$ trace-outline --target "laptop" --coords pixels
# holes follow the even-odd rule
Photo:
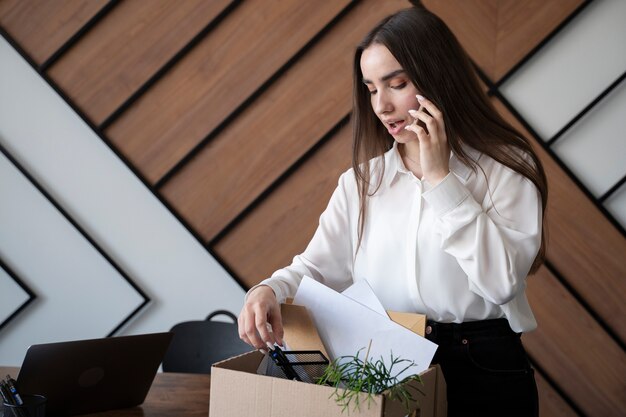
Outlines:
[[[70,416],[136,406],[143,403],[166,351],[173,336],[172,332],[158,333],[31,345],[27,351],[17,379],[19,389],[21,394],[39,394],[47,397],[46,414],[52,416]]]

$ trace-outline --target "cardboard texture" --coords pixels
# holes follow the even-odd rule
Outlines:
[[[316,417],[320,416],[337,417],[353,416],[366,417],[404,417],[408,415],[424,417],[445,417],[447,413],[446,390],[445,382],[439,366],[432,366],[420,375],[423,383],[415,385],[423,392],[414,394],[420,409],[409,414],[399,402],[388,400],[384,395],[376,395],[374,402],[367,406],[365,393],[362,398],[363,402],[359,410],[344,411],[335,401],[334,394],[335,388],[255,374],[263,356],[260,352],[253,351],[214,364],[212,368],[209,417],[238,417],[242,416],[261,417]],[[304,307],[293,305],[281,305],[286,344],[293,350],[315,349],[325,351],[323,345],[307,311]],[[425,321],[413,314],[388,312],[391,319],[417,333],[421,327],[422,336]]]
[[[423,337],[425,337],[426,316],[419,314],[399,312],[387,311],[387,313],[390,319],[406,328]]]
[[[284,332],[284,341],[290,350],[320,350],[327,359],[329,357],[321,339],[316,331],[310,331],[315,327],[307,309],[300,306],[288,304],[281,304],[281,314]]]

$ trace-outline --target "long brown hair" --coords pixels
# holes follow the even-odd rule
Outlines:
[[[401,11],[384,19],[366,35],[362,42],[357,46],[354,58],[353,133],[353,153],[352,162],[359,190],[360,206],[357,249],[360,245],[365,223],[368,197],[377,191],[382,179],[382,172],[376,184],[372,184],[369,160],[381,155],[392,147],[394,140],[381,123],[372,109],[369,91],[362,81],[363,77],[360,64],[362,52],[372,44],[383,44],[396,59],[417,89],[440,109],[444,117],[446,133],[451,150],[460,161],[476,172],[478,165],[464,152],[463,144],[489,156],[529,179],[540,192],[544,217],[547,203],[547,182],[542,165],[527,139],[499,115],[482,89],[468,57],[454,35],[442,20],[422,6],[418,5]],[[529,272],[534,273],[545,259],[545,227],[542,226],[542,239],[541,246]],[[383,157],[381,170],[385,170]]]

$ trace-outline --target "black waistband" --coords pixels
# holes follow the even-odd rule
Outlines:
[[[462,323],[441,323],[430,320],[427,321],[426,334],[426,338],[436,343],[440,343],[449,340],[460,340],[464,338],[497,337],[506,336],[514,336],[519,337],[519,334],[514,332],[505,318],[494,319],[464,322]]]

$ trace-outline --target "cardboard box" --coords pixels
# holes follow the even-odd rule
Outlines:
[[[211,375],[210,408],[209,417],[238,417],[242,416],[261,417],[316,417],[320,416],[331,417],[357,416],[364,417],[403,417],[408,414],[400,402],[388,400],[384,395],[376,395],[368,408],[366,394],[362,394],[360,411],[342,412],[342,407],[337,404],[334,396],[335,388],[256,374],[263,357],[261,353],[254,351],[213,364]],[[285,305],[281,307],[285,332],[285,341],[290,349],[297,350],[317,349],[325,351],[322,343],[306,309],[300,306]],[[447,413],[446,390],[445,382],[439,366],[432,366],[421,374],[423,384],[416,385],[424,394],[416,393],[418,410],[410,415],[424,417],[445,417]],[[390,313],[393,320],[415,331],[423,331],[424,326],[419,324],[422,319],[402,312],[400,316]]]
[[[425,336],[426,316],[419,314],[399,312],[387,311],[387,313],[391,320],[403,326],[417,334],[423,337]]]

